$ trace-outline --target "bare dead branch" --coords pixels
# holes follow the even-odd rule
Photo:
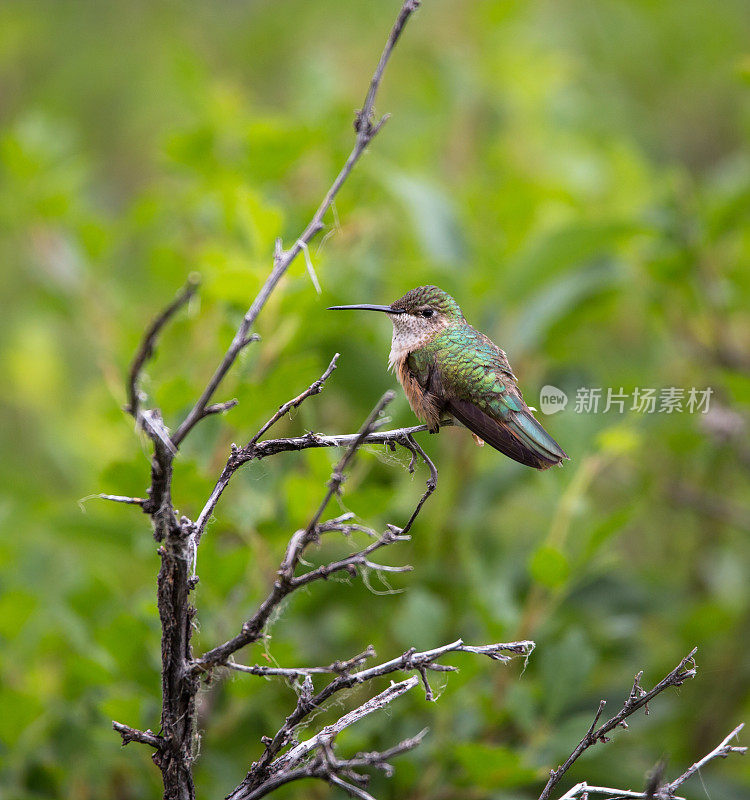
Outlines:
[[[321,392],[327,379],[336,368],[338,359],[340,354],[336,352],[323,374],[304,391],[299,395],[291,400],[283,404],[278,410],[259,430],[251,439],[248,446],[254,445],[261,437],[265,433],[284,416],[291,410],[297,408],[308,398]]]
[[[691,777],[711,761],[718,758],[725,758],[730,754],[735,753],[744,755],[748,749],[746,746],[736,746],[728,744],[732,739],[736,739],[738,735],[744,728],[744,722],[729,733],[721,743],[712,751],[694,764],[679,777],[667,785],[666,789],[673,794],[675,789]]]
[[[257,443],[252,452],[237,449],[243,463],[252,460],[260,460],[284,452],[296,452],[314,448],[328,448],[348,446],[358,434],[327,435],[310,432],[302,436],[267,440]],[[427,431],[428,427],[424,424],[385,431],[376,431],[369,434],[361,444],[384,444],[388,446],[402,444],[402,440],[416,433]],[[447,427],[455,424],[453,420],[447,419],[440,422],[440,427]]]
[[[304,763],[314,752],[331,744],[336,735],[342,730],[383,705],[393,699],[389,693],[399,687],[399,695],[422,680],[428,700],[435,698],[426,677],[429,671],[442,672],[456,669],[452,666],[439,664],[437,660],[450,653],[457,652],[484,655],[494,660],[507,662],[514,656],[527,657],[532,651],[535,643],[526,641],[475,646],[466,645],[460,640],[421,653],[412,648],[398,657],[369,668],[341,673],[317,693],[313,694],[311,672],[307,673],[295,708],[273,738],[265,740],[266,749],[261,757],[252,767],[246,779],[229,797],[235,800],[249,800],[265,796],[271,789],[289,781],[304,777],[321,777],[329,781],[331,774],[339,774],[343,768],[351,770],[366,766],[379,766],[389,772],[386,762],[392,756],[418,745],[425,732],[382,753],[360,755],[345,761],[337,761],[329,753],[324,766],[320,761],[308,762],[307,768],[301,769]],[[304,742],[295,744],[285,753],[280,755],[282,749],[293,742],[296,730],[312,711],[322,708],[329,699],[339,692],[400,671],[418,673],[405,681],[400,682],[325,728]]]
[[[194,273],[189,276],[186,284],[178,293],[174,301],[163,310],[152,322],[145,334],[131,364],[127,386],[128,402],[124,410],[138,420],[141,396],[138,386],[144,365],[152,356],[160,333],[163,328],[181,307],[189,302],[196,292],[200,282],[199,276]]]
[[[147,502],[145,498],[140,498],[127,496],[98,493],[87,496],[78,501],[81,504],[92,499],[100,499],[118,503],[142,506],[143,504]]]
[[[261,665],[248,666],[235,663],[227,660],[226,666],[234,670],[246,673],[265,677],[272,676],[282,676],[292,679],[314,674],[344,674],[349,672],[356,666],[376,655],[373,645],[369,645],[366,650],[345,661],[336,661],[327,666],[321,667],[286,668]]]
[[[138,384],[143,367],[151,355],[161,329],[196,290],[192,282],[149,328],[131,366],[128,385],[129,411],[154,443],[148,500],[107,494],[106,499],[138,505],[151,516],[162,562],[158,580],[158,605],[162,628],[162,736],[114,723],[124,742],[137,741],[155,747],[154,761],[162,771],[166,797],[193,800],[195,793],[192,776],[195,735],[195,703],[199,674],[225,662],[241,647],[260,638],[273,610],[289,592],[339,572],[354,574],[358,570],[401,572],[411,568],[377,563],[370,558],[378,549],[409,539],[408,533],[437,482],[437,469],[413,436],[425,426],[380,432],[382,410],[394,395],[386,393],[357,433],[333,438],[312,434],[297,438],[259,441],[287,413],[321,390],[336,365],[336,355],[320,378],[271,416],[244,448],[235,448],[196,523],[184,517],[177,520],[172,500],[172,464],[180,444],[202,418],[229,410],[237,401],[210,402],[243,348],[259,337],[250,331],[278,282],[301,251],[308,257],[308,244],[323,227],[323,218],[349,174],[386,119],[374,120],[374,102],[386,65],[407,21],[419,5],[418,0],[404,0],[355,121],[356,141],[351,153],[303,233],[287,251],[277,239],[271,273],[248,309],[228,348],[191,410],[172,434],[156,408],[142,410]],[[188,572],[201,534],[222,492],[239,465],[277,453],[332,446],[347,448],[332,473],[324,497],[305,528],[292,536],[271,592],[236,637],[193,661],[190,640],[195,611],[188,599],[194,583]],[[364,788],[369,777],[356,771],[372,767],[391,774],[389,759],[420,744],[423,732],[385,751],[359,754],[349,759],[338,759],[333,748],[335,737],[348,726],[384,706],[422,681],[428,699],[435,698],[427,674],[456,669],[437,660],[449,652],[469,652],[505,662],[512,654],[529,655],[534,643],[522,642],[471,647],[460,641],[421,653],[411,649],[395,659],[367,669],[361,665],[374,654],[372,647],[348,660],[317,668],[246,667],[228,663],[231,668],[259,675],[278,675],[302,682],[296,707],[273,738],[267,739],[264,753],[231,798],[261,797],[288,781],[315,776],[347,790],[352,796],[373,800]],[[369,442],[403,447],[411,453],[410,472],[421,459],[430,471],[427,487],[403,529],[391,525],[369,545],[341,559],[297,574],[305,549],[324,533],[362,531],[374,537],[375,533],[346,514],[324,521],[330,501],[340,492],[347,468],[359,448]],[[294,741],[300,723],[340,690],[399,671],[417,673],[385,690],[305,741]],[[335,676],[315,694],[312,676],[322,674]]]
[[[713,750],[690,767],[680,776],[670,783],[661,784],[659,770],[657,774],[655,784],[642,792],[631,790],[589,785],[585,782],[578,783],[561,796],[558,800],[573,800],[578,797],[583,800],[593,794],[601,794],[613,799],[626,798],[633,798],[637,800],[685,800],[675,794],[675,790],[709,763],[718,758],[725,758],[733,753],[744,755],[747,751],[748,747],[730,745],[729,742],[738,735],[745,725],[740,724]]]
[[[693,658],[698,648],[694,648],[675,668],[652,689],[647,692],[641,686],[642,671],[636,675],[629,695],[618,713],[598,728],[596,727],[607,701],[602,700],[591,725],[588,731],[565,762],[556,770],[552,770],[548,781],[538,800],[548,800],[553,789],[572,765],[585,750],[598,742],[608,742],[607,734],[619,726],[627,727],[625,720],[639,709],[645,707],[648,714],[648,702],[668,688],[680,686],[687,680],[695,676],[697,669]]]
[[[113,729],[121,735],[123,746],[135,741],[154,747],[157,750],[161,750],[164,746],[164,738],[155,734],[150,730],[142,731],[123,724],[116,721],[112,722]]]

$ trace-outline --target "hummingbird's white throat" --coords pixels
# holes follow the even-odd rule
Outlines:
[[[401,361],[411,352],[427,344],[439,331],[448,326],[449,322],[441,313],[429,319],[408,313],[390,315],[393,326],[392,341],[388,364],[390,370],[395,370]]]

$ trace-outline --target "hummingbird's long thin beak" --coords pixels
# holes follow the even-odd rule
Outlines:
[[[378,311],[393,314],[404,313],[398,309],[394,309],[389,306],[385,305],[361,304],[355,305],[347,305],[330,307],[326,310],[361,310]]]

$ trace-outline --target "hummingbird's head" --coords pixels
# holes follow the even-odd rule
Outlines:
[[[390,363],[393,368],[403,355],[427,343],[441,330],[452,325],[464,323],[464,318],[459,306],[454,299],[438,286],[421,286],[411,290],[390,305],[374,305],[364,304],[332,307],[328,310],[367,310],[378,311],[388,314],[393,324],[393,336]]]

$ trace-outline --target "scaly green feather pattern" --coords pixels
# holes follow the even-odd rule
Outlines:
[[[505,354],[487,337],[466,323],[456,326],[450,326],[442,330],[429,342],[410,355],[409,366],[417,375],[420,382],[426,381],[431,367],[435,367],[439,370],[442,383],[447,393],[471,402],[489,415],[499,420],[506,419],[510,411],[520,411],[524,406]]]
[[[525,404],[505,354],[486,336],[464,322],[461,324],[448,326],[438,333],[431,341],[410,354],[408,364],[423,385],[428,381],[431,369],[438,370],[441,383],[445,394],[471,403],[497,422],[508,425],[519,439],[536,452],[547,453],[554,457],[565,458],[565,453],[533,417]]]

